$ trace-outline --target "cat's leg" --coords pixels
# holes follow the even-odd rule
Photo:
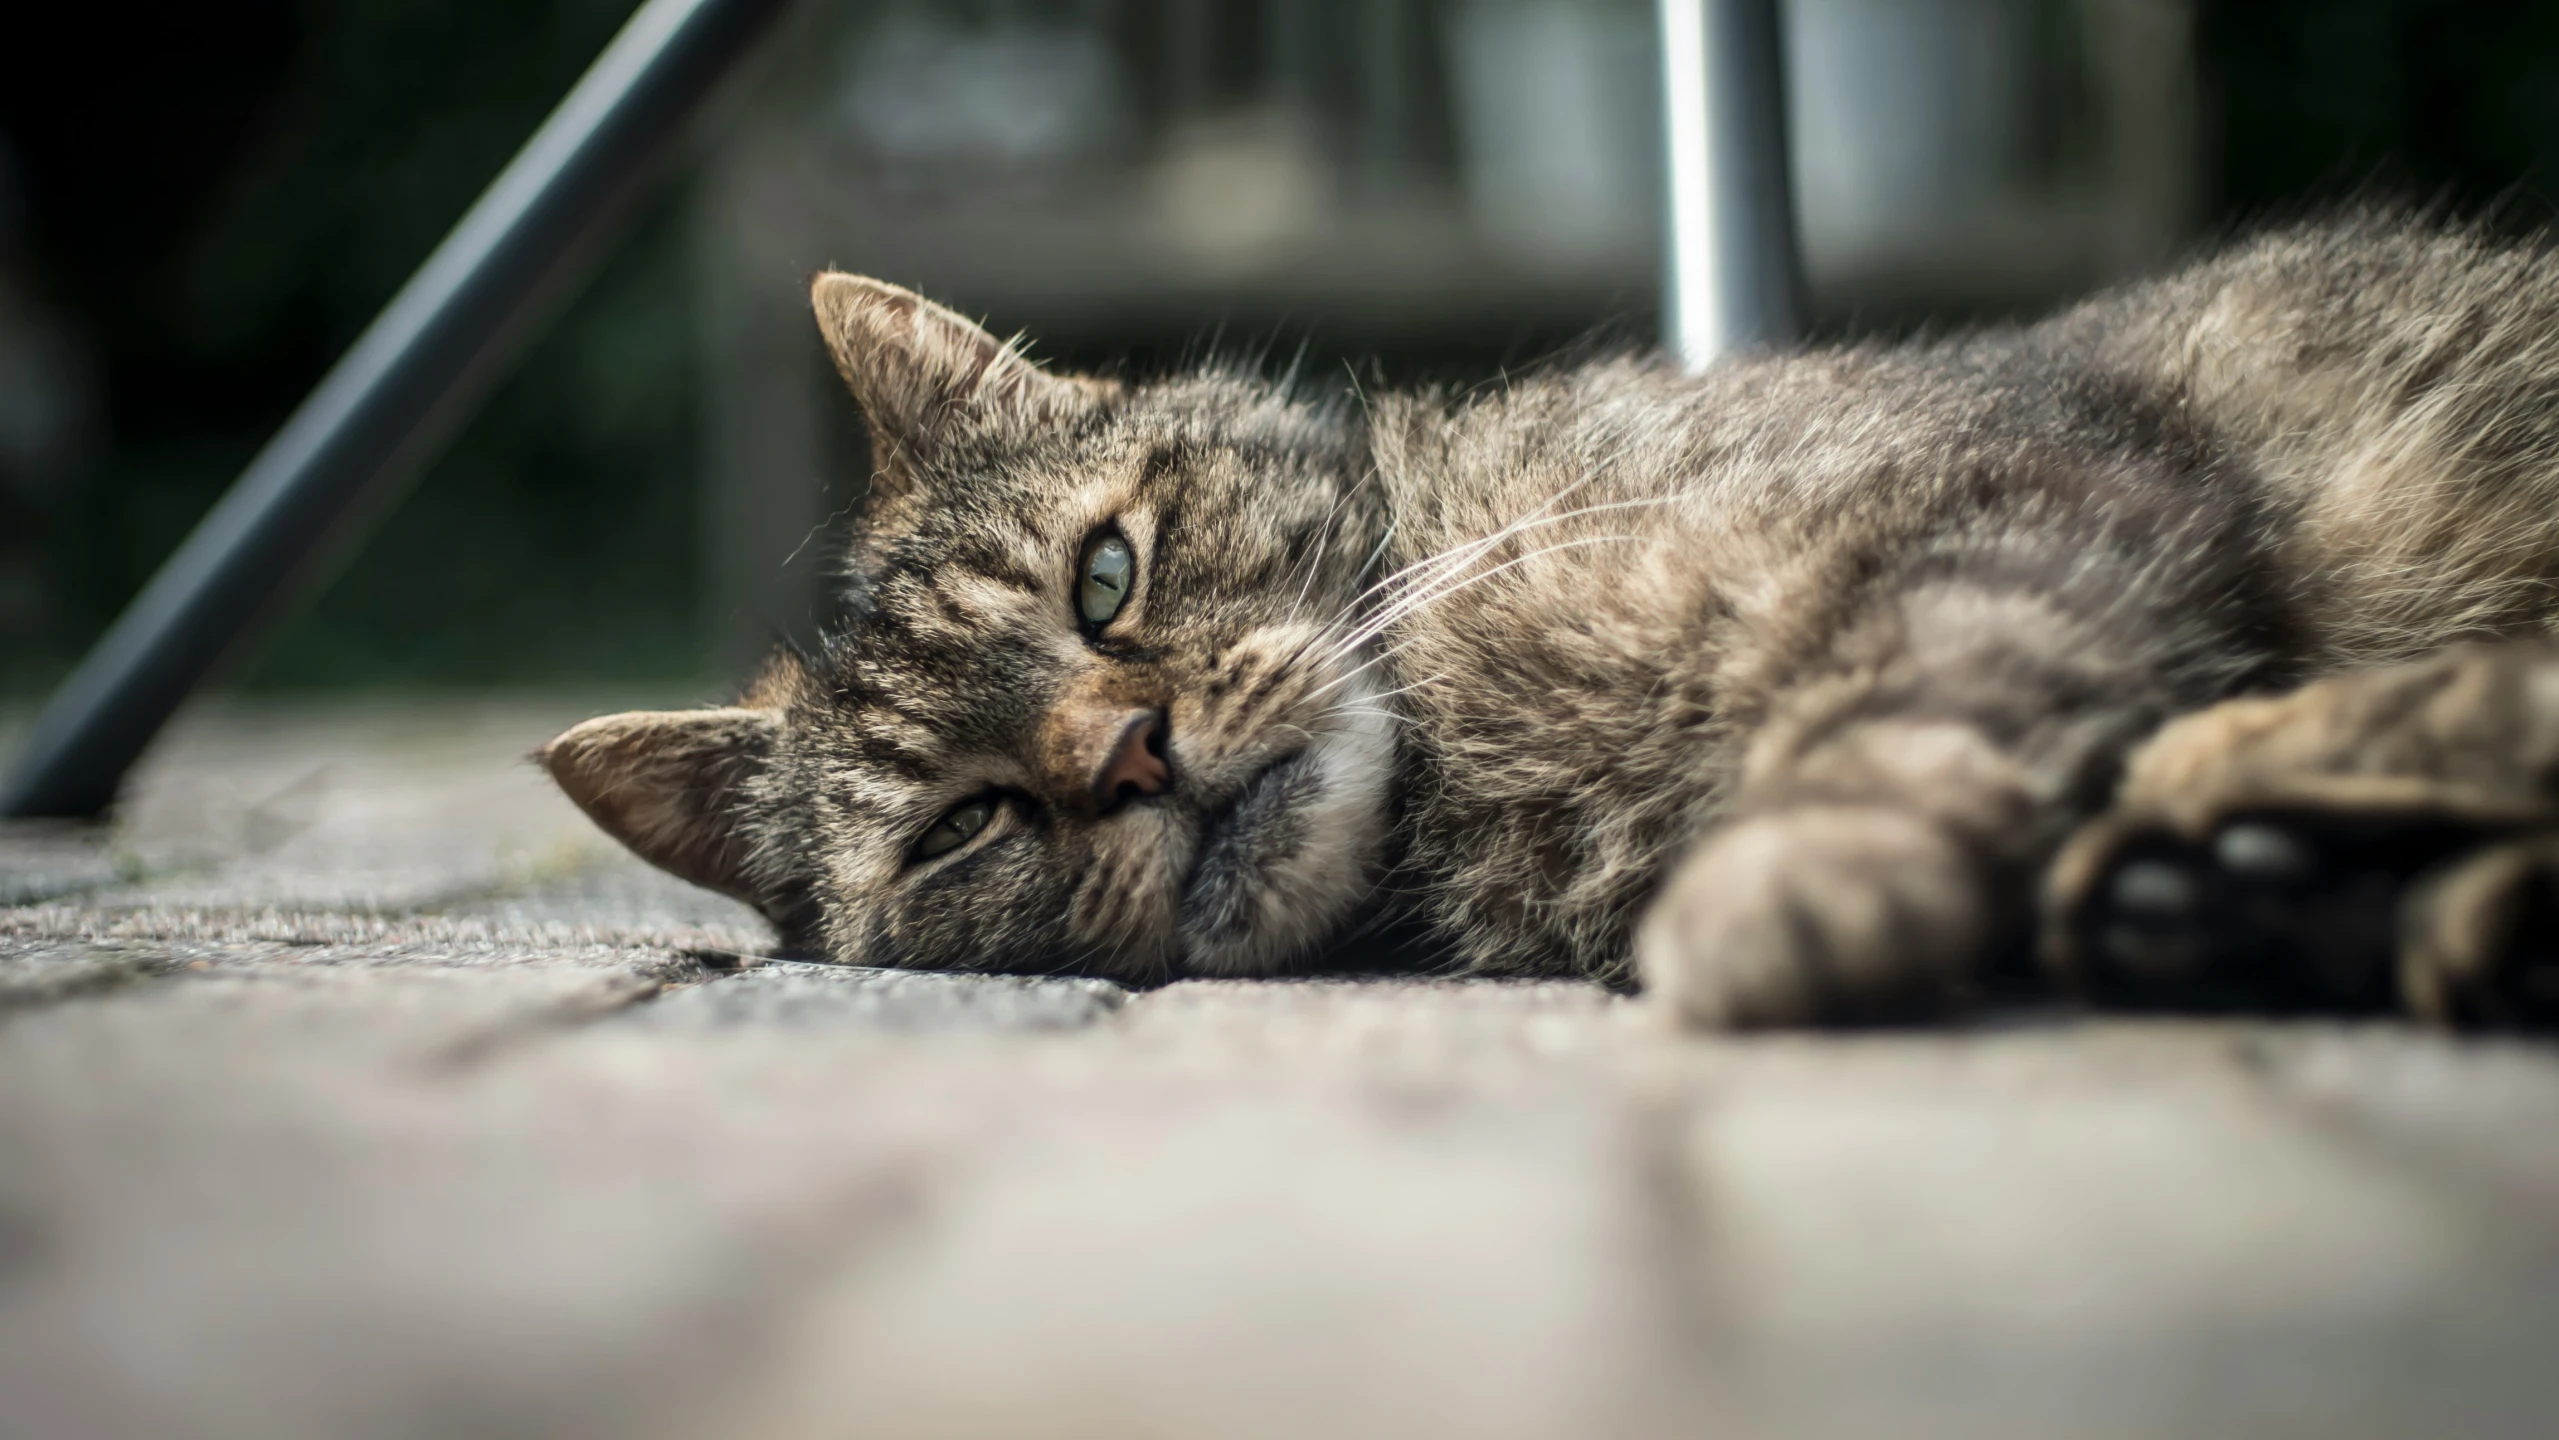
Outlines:
[[[1636,955],[1646,989],[1687,1023],[1723,1027],[1910,1018],[1944,1011],[1971,993],[1987,954],[2022,937],[2033,871],[2068,827],[2051,769],[1999,741],[1993,728],[1961,717],[1885,712],[1836,726],[1783,726],[1763,741],[1741,805],[1673,868],[1637,929]]]
[[[2559,832],[2491,845],[2420,879],[2400,905],[2396,975],[2401,1003],[2415,1015],[2447,1025],[2546,1026],[2559,1021]]]
[[[1644,914],[1634,941],[1637,964],[1648,997],[1686,1024],[1723,1028],[1902,1018],[1938,1013],[1961,1001],[1997,926],[2000,900],[1984,866],[1955,831],[1912,808],[1868,803],[1792,807],[1744,817],[1714,830],[1676,866]]]
[[[2048,876],[2044,951],[2061,974],[2095,999],[2132,1004],[2381,1008],[2395,1003],[2442,1020],[2516,1022],[2559,1018],[2559,779],[2559,648],[2519,642],[2460,647],[2415,663],[2333,677],[2278,698],[2233,701],[2175,721],[2133,755],[2114,807],[2067,843]]]
[[[1963,1003],[2006,955],[2031,974],[2035,887],[2055,848],[2110,796],[2126,753],[2171,717],[2267,680],[2288,654],[2282,599],[2266,590],[2259,526],[2245,504],[2180,471],[2123,469],[2065,484],[2075,472],[2060,465],[2010,478],[2002,504],[1944,525],[1922,544],[1801,566],[1806,592],[1765,603],[1755,643],[1728,648],[1748,665],[1725,670],[1719,718],[1750,739],[1707,827],[1668,871],[1635,929],[1635,958],[1644,987],[1684,1022],[1714,1027],[1923,1017]]]
[[[1891,633],[1779,696],[1747,757],[1727,812],[1672,869],[1636,929],[1635,954],[1645,989],[1686,1023],[1721,1027],[1914,1018],[1963,1003],[1996,953],[2028,950],[2035,876],[2078,819],[2095,809],[2123,751],[2164,717],[2169,690],[2143,655],[2090,653],[2083,634],[2043,598],[1966,595],[1942,608],[1923,597],[1892,606]]]

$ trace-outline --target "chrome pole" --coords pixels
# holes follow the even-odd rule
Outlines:
[[[1667,188],[1665,343],[1693,370],[1738,350],[1787,345],[1801,333],[1802,299],[1787,139],[1779,0],[1658,0],[1665,101]]]

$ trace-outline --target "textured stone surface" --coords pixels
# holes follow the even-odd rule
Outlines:
[[[2559,1424],[2559,1057],[2540,1042],[2449,1039],[2388,1025],[2111,1022],[2056,1016],[1954,1033],[1706,1040],[1667,1034],[1640,1005],[1590,987],[1419,980],[1188,982],[1136,994],[1094,981],[871,972],[767,959],[753,916],[634,864],[597,840],[517,757],[588,706],[577,701],[203,713],[157,758],[117,828],[0,833],[0,1436],[1548,1436],[2545,1435]]]
[[[1071,1030],[1090,1025],[1114,1013],[1127,1000],[1126,992],[1106,981],[922,973],[766,960],[710,982],[691,985],[631,1014],[631,1021],[651,1027],[746,1027],[912,1031],[987,1030]]]
[[[181,962],[160,948],[80,941],[40,941],[0,942],[0,1011],[19,1006],[33,1006],[109,989],[176,968]]]
[[[50,822],[0,821],[0,905],[18,905],[100,889],[114,883],[124,873],[110,836],[102,827]]]

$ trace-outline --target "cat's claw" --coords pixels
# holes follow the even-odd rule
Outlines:
[[[2312,813],[2240,816],[2197,840],[2151,828],[2122,835],[2072,911],[2071,934],[2063,946],[2081,990],[2102,1003],[2190,1008],[2376,1009],[2393,1002],[2397,914],[2403,889],[2471,837],[2412,817],[2334,816]]]
[[[1725,1028],[1909,1019],[1942,1013],[1961,997],[1984,941],[1990,906],[1972,859],[1937,826],[1903,811],[1877,807],[1824,807],[1785,811],[1738,820],[1715,831],[1678,866],[1639,924],[1634,948],[1642,983],[1655,1004],[1689,1026]]]

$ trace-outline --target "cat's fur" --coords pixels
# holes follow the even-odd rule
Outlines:
[[[825,275],[815,287],[821,328],[874,429],[875,481],[842,575],[846,619],[813,654],[783,656],[736,707],[590,721],[544,752],[567,791],[644,857],[747,900],[833,959],[937,967],[1084,970],[1124,978],[1280,972],[1381,914],[1417,920],[1470,972],[1635,978],[1693,1021],[1747,1023],[1906,1013],[1955,1001],[2028,932],[2035,878],[2071,828],[2104,805],[2130,748],[2168,720],[2231,696],[2433,651],[2456,639],[2546,632],[2559,605],[2559,259],[2475,232],[2373,217],[2272,235],[2029,328],[1733,360],[1691,377],[1657,361],[1611,360],[1468,392],[1310,405],[1252,377],[1218,370],[1133,386],[1049,376],[960,318],[880,282]],[[1072,596],[1081,545],[1115,522],[1139,557],[1129,609],[1097,635],[1079,630]],[[1172,789],[1126,802],[1093,789],[1095,766],[1133,713],[1165,718]],[[1002,797],[996,823],[950,856],[916,859],[919,833],[976,793]]]

